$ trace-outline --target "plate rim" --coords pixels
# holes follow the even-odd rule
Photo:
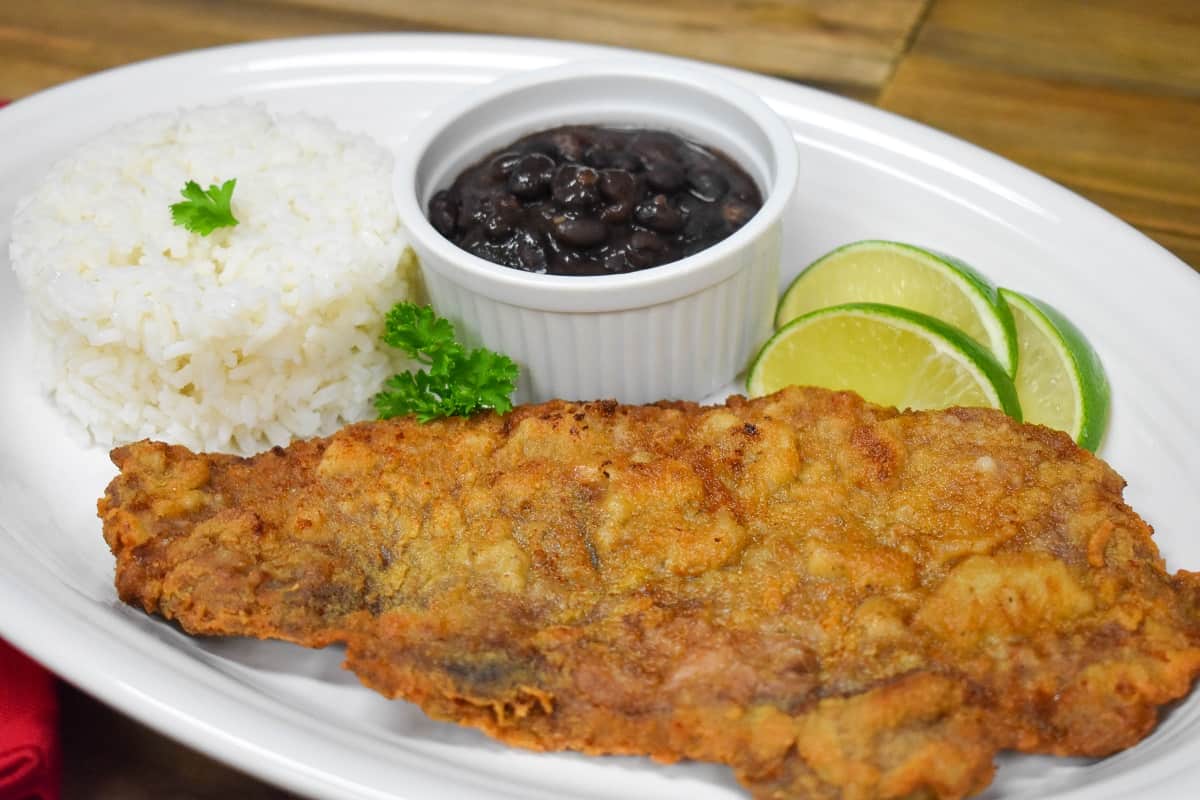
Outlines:
[[[479,34],[394,32],[304,36],[216,46],[159,56],[93,73],[16,100],[0,110],[0,130],[20,123],[20,119],[110,84],[170,66],[211,59],[243,61],[260,52],[333,51],[356,43],[393,49],[414,42],[428,42],[432,49],[454,50],[487,45],[517,49],[530,48],[569,60],[607,54],[676,61],[718,70],[758,86],[769,86],[781,93],[818,99],[824,104],[874,119],[888,119],[890,134],[899,139],[914,138],[922,149],[931,141],[962,155],[985,171],[1002,171],[1006,184],[1014,180],[1036,194],[1049,194],[1054,204],[1086,217],[1099,213],[1109,232],[1143,253],[1154,253],[1146,265],[1172,284],[1181,285],[1200,300],[1200,275],[1175,255],[1115,215],[1057,183],[999,155],[934,128],[862,102],[770,76],[684,58],[613,46],[526,37]],[[67,620],[77,643],[74,651],[108,655],[126,652],[121,640],[109,638],[82,618],[75,608],[57,598],[49,605],[39,603],[31,563],[0,564],[0,632],[16,646],[49,666],[58,676],[166,736],[268,782],[312,797],[405,797],[407,792],[382,794],[363,785],[347,786],[322,770],[307,775],[305,760],[248,741],[262,722],[258,717],[236,735],[221,731],[146,692],[114,673],[75,670],[66,651],[42,643],[45,624]],[[159,685],[158,697],[169,695],[174,679],[154,681],[164,666],[199,672],[210,668],[141,630],[136,632],[142,650],[154,651],[155,660],[138,661],[134,677],[150,676],[149,685]],[[237,704],[228,686],[187,677],[192,707]],[[337,741],[337,748],[350,756],[387,746],[364,733],[352,732],[362,742]],[[258,704],[316,724],[310,715],[285,706],[283,699],[268,698]],[[7,609],[42,609],[36,613],[4,614]],[[19,544],[19,540],[0,524],[0,532]],[[1062,798],[1077,796],[1082,789],[1055,795]],[[247,687],[239,686],[237,694],[257,695]],[[325,737],[320,742],[327,747],[334,743]]]

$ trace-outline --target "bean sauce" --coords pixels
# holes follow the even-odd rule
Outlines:
[[[527,135],[464,170],[449,188],[436,193],[429,204],[429,220],[442,235],[468,252],[495,263],[532,272],[568,275],[596,275],[632,272],[672,262],[709,247],[743,226],[762,205],[761,193],[748,174],[724,154],[665,131],[580,125],[560,127]]]

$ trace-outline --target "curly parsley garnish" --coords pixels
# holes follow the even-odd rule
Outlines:
[[[170,210],[174,223],[182,226],[195,233],[206,236],[212,233],[216,228],[235,226],[239,221],[232,215],[231,200],[236,183],[236,178],[224,182],[221,186],[211,185],[208,190],[204,190],[194,181],[189,180],[181,191],[185,201],[171,205]]]
[[[483,348],[467,350],[456,341],[452,323],[437,316],[431,307],[399,302],[388,312],[383,340],[388,344],[398,348],[429,368],[415,372],[407,371],[388,379],[385,390],[374,396],[373,401],[381,419],[413,414],[421,423],[445,416],[467,416],[479,410],[490,408],[501,414],[512,409],[510,396],[514,389],[519,371],[516,364],[506,356]]]

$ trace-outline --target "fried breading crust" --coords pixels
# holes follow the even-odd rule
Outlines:
[[[1122,500],[1123,479],[1064,435],[979,409],[902,413],[869,405],[852,394],[793,388],[762,399],[731,398],[725,406],[553,402],[467,420],[374,422],[244,459],[146,441],[112,451],[120,472],[99,504],[121,599],[176,621],[190,633],[278,638],[313,647],[344,641],[347,667],[380,693],[418,703],[431,717],[475,726],[503,741],[535,749],[647,755],[664,763],[684,758],[727,763],[755,798],[962,798],[987,786],[998,750],[1098,756],[1130,746],[1154,728],[1159,706],[1185,694],[1200,667],[1200,575],[1166,573],[1148,527]]]

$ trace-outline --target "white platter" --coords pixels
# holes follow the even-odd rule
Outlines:
[[[17,198],[28,191],[55,158],[113,124],[144,113],[241,97],[263,102],[275,110],[304,110],[333,117],[345,128],[364,130],[389,147],[401,148],[411,124],[451,94],[506,73],[612,53],[599,47],[503,38],[401,34],[295,40],[201,51],[122,68],[58,87],[0,110],[0,436],[0,634],[82,688],[152,726],[224,761],[305,795],[336,798],[591,798],[716,800],[745,797],[725,769],[699,763],[662,767],[640,759],[536,754],[504,747],[471,730],[429,721],[412,706],[376,697],[339,668],[340,654],[261,642],[197,640],[118,603],[112,586],[112,558],[102,540],[94,504],[114,471],[103,450],[77,444],[32,381],[21,300],[6,258],[9,221]],[[1192,486],[1200,470],[1200,362],[1190,352],[1200,337],[1200,279],[1183,263],[1120,221],[1051,182],[970,145],[873,108],[803,87],[734,70],[721,73],[764,97],[792,126],[801,156],[801,196],[787,223],[785,280],[816,255],[850,240],[877,236],[927,244],[970,261],[998,282],[1054,303],[1088,334],[1109,370],[1114,392],[1112,424],[1101,454],[1129,480],[1126,498],[1153,525],[1169,568],[1200,567],[1200,495]],[[1101,762],[1006,755],[987,798],[1192,798],[1200,771],[1200,693],[1194,693],[1142,745]]]

